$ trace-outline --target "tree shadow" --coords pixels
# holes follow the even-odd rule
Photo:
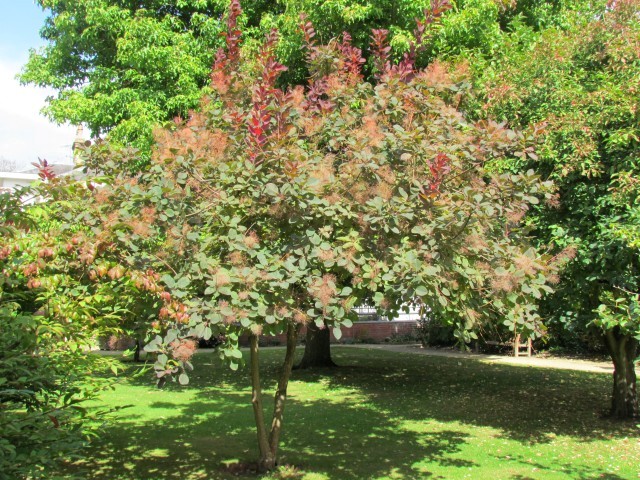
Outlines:
[[[198,399],[178,408],[171,402],[152,402],[149,409],[173,409],[172,415],[159,423],[140,423],[139,416],[124,415],[106,431],[104,435],[92,445],[89,459],[70,465],[65,472],[96,480],[153,478],[172,479],[257,478],[249,469],[235,466],[257,459],[255,428],[248,393],[217,392],[216,398],[203,392],[195,395]],[[280,456],[280,464],[293,464],[302,470],[340,472],[341,479],[353,479],[385,477],[392,473],[398,478],[415,478],[417,472],[411,465],[424,461],[467,469],[474,461],[450,458],[466,441],[468,434],[452,430],[421,434],[398,429],[396,421],[379,412],[361,407],[344,405],[342,415],[335,415],[337,404],[320,400],[299,402],[291,398],[287,407],[287,418]],[[347,422],[353,414],[361,417],[358,422]],[[421,478],[428,478],[431,472],[421,471]],[[267,408],[273,403],[265,396]],[[358,455],[353,454],[355,442],[357,446]]]
[[[394,409],[394,414],[406,419],[432,418],[444,422],[457,422],[500,429],[505,437],[530,444],[546,443],[561,435],[572,437],[578,441],[589,442],[598,439],[637,437],[639,432],[635,421],[623,422],[606,418],[604,414],[609,406],[611,390],[611,376],[595,373],[524,366],[488,364],[472,357],[466,359],[417,355],[409,353],[383,352],[377,350],[362,354],[337,348],[333,350],[337,361],[346,366],[331,372],[317,371],[299,375],[306,381],[328,382],[334,388],[356,388],[373,398],[383,408]],[[402,408],[396,408],[398,391],[402,391]],[[373,364],[368,359],[373,355],[379,357],[379,361]]]
[[[627,478],[616,474],[608,473],[604,473],[597,469],[584,466],[577,467],[569,462],[560,462],[557,468],[551,469],[545,464],[527,459],[522,456],[516,455],[517,456],[499,457],[495,457],[499,460],[507,462],[511,464],[518,464],[531,469],[536,472],[536,477],[519,474],[514,474],[504,477],[513,480],[536,480],[536,478],[545,478],[548,474],[555,473],[559,470],[565,472],[573,478],[577,480],[590,480],[594,479],[615,480],[627,480]]]
[[[299,370],[293,373],[279,460],[317,475],[312,478],[360,479],[365,478],[440,478],[436,472],[444,467],[463,476],[479,466],[473,458],[460,458],[471,440],[468,426],[497,429],[497,436],[529,445],[543,445],[564,434],[582,442],[639,435],[634,426],[601,419],[596,413],[606,404],[610,377],[596,374],[484,364],[471,360],[337,348],[333,356],[343,367],[336,369]],[[158,392],[149,377],[132,377],[128,383],[136,388],[136,406],[119,411],[116,419],[90,447],[89,458],[69,465],[64,473],[95,479],[216,479],[257,477],[245,466],[258,457],[247,368],[235,373],[217,363],[211,354],[196,355],[196,369],[187,388],[171,383]],[[549,473],[561,468],[573,478],[621,478],[584,465],[556,462],[554,466],[515,455],[505,457],[495,452],[495,461],[514,468],[502,478],[526,479],[522,466]],[[272,405],[271,395],[282,357],[282,349],[264,349],[261,368],[267,413]],[[429,418],[440,424],[440,428],[426,428],[420,423]],[[280,478],[302,478],[294,475]]]

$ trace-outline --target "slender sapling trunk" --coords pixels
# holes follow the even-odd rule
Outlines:
[[[267,432],[264,415],[259,373],[259,348],[257,335],[250,335],[252,394],[252,402],[257,431],[260,456],[258,467],[260,471],[266,471],[273,470],[276,466],[279,441],[283,423],[288,384],[293,365],[298,333],[298,326],[290,323],[287,328],[287,339],[286,352],[282,370],[280,374],[274,400],[274,408],[270,431]]]
[[[134,362],[140,362],[141,360],[141,356],[142,342],[140,339],[136,338],[133,358]]]
[[[259,370],[259,351],[258,336],[254,334],[250,334],[250,364],[252,388],[252,403],[257,431],[259,451],[259,459],[258,466],[260,471],[265,471],[272,470],[275,466],[275,459],[271,454],[265,422],[264,415]]]

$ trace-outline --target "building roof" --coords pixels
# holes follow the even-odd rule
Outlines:
[[[75,168],[73,164],[50,164],[49,166],[54,174],[57,176],[68,174],[70,172]],[[18,173],[31,174],[35,174],[37,175],[39,171],[38,168],[33,167],[20,172]]]
[[[38,177],[37,173],[17,172],[0,172],[0,178],[6,179],[19,180],[36,180]]]

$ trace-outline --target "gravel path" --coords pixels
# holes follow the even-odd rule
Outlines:
[[[457,358],[473,359],[485,363],[492,363],[516,365],[530,366],[544,368],[553,368],[600,373],[613,373],[613,364],[609,362],[592,361],[561,358],[545,358],[520,356],[518,357],[469,353],[452,350],[443,349],[425,348],[418,344],[407,345],[369,344],[359,344],[357,345],[350,345],[347,347],[358,348],[377,349],[422,355],[441,356]]]

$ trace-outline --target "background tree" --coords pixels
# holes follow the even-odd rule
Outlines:
[[[559,188],[559,202],[555,207],[538,210],[530,222],[537,227],[535,233],[540,242],[554,244],[557,249],[576,248],[576,257],[566,269],[554,295],[544,305],[545,315],[573,330],[589,328],[600,333],[615,366],[612,408],[612,415],[622,418],[639,416],[634,366],[640,334],[637,311],[640,267],[638,251],[638,237],[640,213],[638,121],[637,106],[640,83],[640,27],[637,21],[638,3],[630,0],[601,4],[589,14],[571,16],[568,29],[549,29],[538,35],[525,25],[520,27],[492,67],[482,63],[483,72],[479,77],[486,93],[486,110],[518,127],[545,124],[544,143],[537,156],[529,155],[507,165],[513,172],[535,168],[539,174],[554,181]]]
[[[53,121],[87,125],[94,137],[110,132],[112,141],[137,147],[148,153],[152,143],[153,125],[187,114],[188,110],[196,107],[206,85],[216,49],[222,45],[221,34],[225,28],[223,15],[227,2],[223,0],[107,0],[85,0],[74,2],[63,0],[38,0],[38,4],[49,14],[40,33],[47,44],[39,50],[33,50],[21,76],[23,82],[54,88],[58,93],[44,110]],[[366,58],[371,29],[383,28],[389,30],[390,43],[397,58],[409,49],[416,18],[421,18],[430,1],[426,0],[341,0],[328,2],[279,0],[275,1],[251,1],[237,21],[243,32],[248,59],[254,57],[264,35],[274,28],[279,29],[281,38],[276,51],[279,61],[290,68],[279,81],[288,84],[305,84],[308,76],[297,28],[299,15],[304,11],[315,26],[319,38],[326,42],[347,30]],[[489,55],[497,48],[501,32],[515,17],[536,28],[561,21],[559,13],[579,2],[569,1],[541,1],[502,3],[491,0],[467,0],[457,4],[434,34],[432,46],[422,54],[422,65],[435,56],[452,55],[475,48]]]
[[[0,172],[12,172],[16,171],[16,164],[15,160],[11,160],[4,157],[0,157]]]
[[[550,260],[529,247],[518,219],[548,188],[531,173],[495,175],[484,166],[526,147],[525,137],[491,122],[468,123],[456,108],[460,87],[438,63],[425,70],[416,69],[412,53],[396,63],[389,59],[385,31],[373,32],[379,81],[375,87],[362,79],[362,55],[347,35],[326,45],[316,43],[312,25],[304,23],[311,81],[308,88],[279,89],[276,81],[285,68],[275,58],[276,33],[271,32],[256,59],[247,62],[241,54],[236,27],[241,7],[233,0],[227,22],[226,48],[216,54],[210,93],[203,98],[200,109],[167,129],[156,130],[156,145],[149,170],[134,180],[125,175],[104,182],[87,206],[101,218],[98,238],[142,268],[165,273],[159,279],[166,288],[160,322],[152,325],[158,334],[145,348],[158,354],[156,373],[161,382],[175,377],[185,385],[197,339],[223,333],[227,341],[220,351],[236,369],[242,356],[237,344],[240,334],[248,334],[251,346],[252,401],[257,428],[261,470],[274,468],[299,326],[313,323],[320,328],[331,328],[337,338],[356,316],[352,307],[367,295],[382,312],[395,312],[408,301],[426,304],[454,324],[460,340],[469,340],[476,324],[507,320],[513,331],[534,335],[540,324],[533,301],[543,295]],[[287,347],[277,387],[270,429],[265,423],[259,367],[259,335],[287,333]],[[436,3],[431,18],[443,6]]]

